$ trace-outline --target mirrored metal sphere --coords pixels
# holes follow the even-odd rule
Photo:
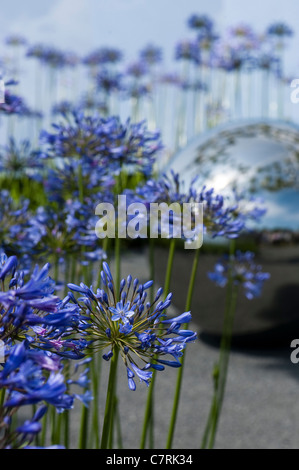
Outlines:
[[[276,342],[289,346],[288,340],[299,338],[299,126],[282,122],[258,120],[233,123],[224,125],[196,138],[172,158],[166,170],[173,169],[187,185],[198,173],[200,186],[214,187],[216,192],[224,194],[234,187],[239,191],[245,191],[263,200],[267,212],[259,224],[254,226],[253,234],[248,235],[246,248],[253,248],[256,254],[256,260],[271,277],[265,284],[261,298],[248,300],[240,294],[236,313],[234,339],[242,344],[263,345]],[[212,270],[219,256],[204,248],[200,263],[192,310],[193,316],[205,334],[221,335],[225,295],[224,289],[215,286],[207,277],[207,272]],[[177,257],[174,281],[182,285],[188,277],[191,267],[191,253],[179,253]]]

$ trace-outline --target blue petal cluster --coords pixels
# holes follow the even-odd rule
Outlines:
[[[82,295],[75,300],[73,294],[69,294],[71,300],[75,301],[80,307],[86,319],[85,331],[93,349],[105,351],[103,358],[109,361],[116,351],[120,353],[126,368],[129,388],[134,391],[136,388],[135,377],[148,386],[152,376],[152,369],[163,370],[165,365],[179,368],[181,364],[179,360],[187,343],[195,340],[197,336],[195,332],[183,329],[183,325],[188,324],[191,320],[191,312],[186,312],[176,317],[167,318],[166,311],[171,304],[172,294],[168,294],[163,301],[161,297],[163,292],[162,288],[158,289],[153,304],[147,300],[147,290],[153,285],[152,280],[140,285],[139,279],[134,279],[129,275],[126,279],[122,279],[119,286],[115,286],[113,278],[108,264],[104,261],[101,276],[103,286],[96,291],[82,283],[80,285],[68,284],[69,289]]]
[[[242,287],[245,295],[247,299],[251,300],[254,298],[261,296],[264,282],[270,278],[270,274],[262,271],[262,267],[255,263],[255,254],[249,251],[244,253],[237,251],[234,257],[224,256],[215,266],[214,271],[208,273],[209,278],[219,286],[224,287],[227,285],[230,275],[235,285]]]

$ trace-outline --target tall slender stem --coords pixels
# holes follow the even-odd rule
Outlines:
[[[144,450],[148,430],[150,423],[153,427],[154,423],[153,411],[154,389],[156,375],[156,371],[153,369],[152,379],[149,388],[148,392],[144,418],[142,432],[141,437],[140,448]],[[170,242],[167,267],[166,272],[164,287],[164,292],[165,296],[167,295],[170,285],[173,264],[175,249],[175,240],[173,237]]]
[[[233,323],[236,304],[237,296],[237,290],[235,285],[231,292],[231,297],[227,315],[227,327],[224,333],[220,350],[219,365],[215,372],[215,384],[216,388],[212,406],[210,433],[208,444],[209,449],[213,448],[220,415],[222,407],[224,396],[227,377],[231,339],[231,332],[233,327]]]
[[[79,200],[82,204],[84,200],[84,193],[83,176],[83,172],[81,162],[78,166],[78,184],[79,196]]]
[[[183,373],[184,362],[186,353],[184,353],[181,359],[181,366],[178,371],[176,386],[171,417],[166,446],[166,449],[171,449],[173,440],[178,410],[181,388]],[[185,311],[189,311],[191,308],[193,294],[199,258],[200,249],[197,249],[195,253],[189,284],[186,302]],[[186,328],[185,324],[182,328]]]
[[[118,235],[119,234],[116,234],[115,243],[115,280],[116,296],[118,295],[119,285],[120,287],[121,267],[121,240]]]
[[[150,290],[150,302],[153,303],[154,299],[154,290],[155,270],[155,247],[154,238],[150,238],[149,241],[149,258],[150,274],[150,278],[153,282],[153,284]]]
[[[230,245],[230,251],[231,265],[229,275],[229,280],[227,290],[226,306],[225,310],[223,330],[221,340],[218,364],[215,365],[213,374],[214,380],[214,393],[208,418],[205,429],[201,447],[211,449],[214,445],[216,433],[223,402],[227,377],[233,327],[235,314],[238,290],[233,281],[232,272],[232,259],[235,249],[235,241],[232,241]]]
[[[95,448],[98,449],[100,444],[99,425],[99,388],[101,365],[101,358],[99,354],[95,354],[92,361],[91,366],[92,379],[93,393],[93,400],[92,404],[93,408],[92,423],[93,432],[91,434],[91,439],[94,439],[95,444]]]
[[[118,358],[119,352],[117,348],[114,348],[114,352],[112,357],[110,361],[110,369],[107,390],[106,402],[102,432],[101,443],[101,449],[107,449],[111,430],[112,422],[114,400],[116,384]]]
[[[87,447],[88,433],[89,426],[88,428],[89,416],[89,410],[85,404],[82,404],[81,419],[80,425],[79,442],[79,446],[78,444],[79,449],[86,449]]]

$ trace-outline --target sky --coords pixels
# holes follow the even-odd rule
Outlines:
[[[126,60],[133,60],[140,49],[150,43],[161,46],[167,63],[172,61],[174,48],[177,41],[188,37],[192,34],[187,25],[187,19],[194,13],[211,15],[220,31],[227,26],[241,22],[250,24],[258,30],[263,31],[271,22],[282,21],[288,23],[296,32],[299,9],[298,0],[175,0],[19,0],[11,0],[7,2],[1,0],[0,31],[0,41],[3,45],[5,37],[12,33],[22,34],[32,43],[40,42],[55,45],[64,49],[76,50],[78,54],[85,54],[97,47],[105,45],[114,46],[124,50]],[[289,72],[294,74],[299,66],[299,32],[292,41],[287,63]]]
[[[5,38],[11,34],[18,34],[24,36],[29,44],[44,43],[65,51],[74,51],[81,57],[102,46],[116,47],[123,52],[125,64],[136,60],[141,49],[150,44],[160,47],[163,52],[165,72],[174,72],[178,64],[174,59],[175,46],[181,40],[194,38],[195,34],[186,24],[192,14],[208,14],[214,21],[216,30],[221,34],[227,27],[242,23],[249,24],[258,32],[264,32],[269,25],[278,21],[287,23],[295,32],[295,36],[290,40],[285,59],[285,71],[288,78],[299,78],[299,28],[296,23],[299,16],[299,0],[293,0],[125,0],[10,0],[5,2],[0,0],[0,59],[7,53]],[[35,61],[29,59],[29,73],[24,66],[22,95],[29,105],[33,105],[35,84],[31,78]],[[299,105],[289,105],[293,114],[299,115]]]

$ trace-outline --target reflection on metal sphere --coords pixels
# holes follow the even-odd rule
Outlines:
[[[262,265],[264,271],[271,273],[271,279],[265,283],[262,297],[250,301],[240,296],[236,315],[234,339],[248,345],[248,341],[259,346],[276,342],[289,346],[289,340],[299,337],[299,127],[289,123],[260,120],[226,124],[194,139],[189,145],[172,158],[169,167],[180,174],[181,179],[188,184],[196,174],[200,175],[200,182],[209,188],[214,187],[216,192],[227,192],[234,186],[239,190],[246,190],[254,195],[262,198],[267,212],[258,226],[254,226],[254,233],[251,237],[256,254],[257,262]],[[225,292],[206,279],[207,271],[212,270],[218,257],[206,251],[201,258],[198,276],[198,283],[192,308],[193,317],[205,334],[217,335],[221,334],[223,314],[220,307],[224,305]],[[189,254],[178,254],[174,282],[184,283],[183,278],[187,278],[190,266],[187,262]]]

